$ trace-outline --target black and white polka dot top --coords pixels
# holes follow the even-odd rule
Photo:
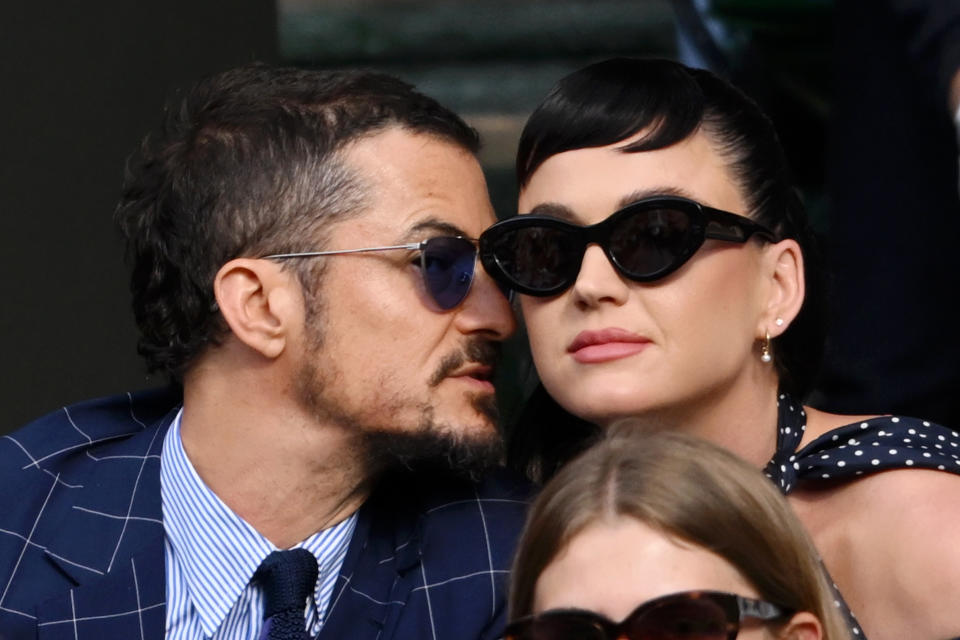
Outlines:
[[[859,476],[891,469],[920,468],[938,470],[960,474],[960,434],[944,426],[911,417],[882,416],[845,425],[824,434],[798,450],[806,425],[806,415],[802,405],[785,393],[778,397],[778,431],[776,452],[764,471],[787,495],[799,485],[809,481],[853,479]],[[836,591],[838,606],[846,616],[854,638],[865,638],[841,595]]]
[[[797,450],[805,431],[806,417],[803,407],[788,395],[780,394],[778,405],[779,416],[777,447],[774,455],[764,472],[779,485],[784,494],[788,494],[800,483],[810,480],[837,479],[851,478],[879,471],[914,467],[960,473],[960,434],[944,426],[909,417],[883,416],[845,425],[822,435],[801,449]]]

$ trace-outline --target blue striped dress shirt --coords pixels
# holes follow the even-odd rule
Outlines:
[[[164,441],[161,456],[161,491],[165,544],[166,591],[166,640],[235,639],[256,640],[262,627],[263,591],[249,582],[262,560],[277,548],[222,502],[199,477],[184,451],[180,436],[181,412],[171,425]],[[313,599],[305,607],[307,629],[315,636],[321,628],[334,586],[356,524],[357,513],[328,529],[319,532],[295,546],[306,548],[317,558],[319,573]]]

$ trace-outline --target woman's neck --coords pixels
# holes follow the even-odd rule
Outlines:
[[[759,468],[763,468],[772,457],[776,449],[778,413],[776,388],[769,385],[756,385],[736,393],[723,390],[678,402],[631,417],[630,421],[640,428],[656,431],[680,432],[705,439],[730,451]]]

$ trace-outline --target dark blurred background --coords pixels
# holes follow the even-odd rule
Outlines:
[[[201,0],[166,0],[162,2],[99,1],[92,3],[7,3],[0,21],[0,215],[2,219],[0,268],[4,281],[0,314],[3,378],[0,388],[0,432],[8,431],[30,418],[83,398],[150,386],[135,348],[136,336],[128,301],[126,278],[119,238],[112,225],[112,210],[118,196],[124,161],[146,131],[158,123],[165,97],[197,76],[255,58],[277,58],[276,8],[269,0],[236,0],[228,5]]]
[[[852,194],[890,182],[889,172],[862,171],[861,182],[830,176],[831,158],[837,159],[834,113],[846,113],[841,130],[860,120],[858,110],[833,105],[837,83],[858,96],[873,78],[860,72],[870,61],[865,51],[857,59],[850,49],[874,46],[879,38],[896,50],[896,15],[885,16],[879,4],[839,0],[713,0],[289,0],[237,0],[228,5],[201,0],[140,3],[103,0],[98,3],[59,7],[43,3],[15,3],[5,9],[0,29],[0,213],[3,219],[0,267],[7,282],[0,306],[4,376],[0,391],[0,434],[31,418],[85,398],[163,384],[165,380],[148,377],[136,352],[121,246],[110,217],[121,183],[124,159],[143,135],[158,122],[165,99],[202,75],[256,59],[309,67],[367,66],[398,74],[465,116],[486,139],[482,159],[499,215],[512,213],[516,194],[512,171],[514,147],[525,117],[559,77],[589,62],[616,55],[657,55],[706,66],[738,82],[770,112],[784,141],[817,228],[827,237],[837,229],[836,197],[828,185],[840,179]],[[818,397],[824,406],[856,411],[909,411],[910,405],[869,379],[878,359],[852,370],[844,365]],[[938,235],[957,239],[956,149],[949,118],[942,118],[949,153],[936,157],[938,193],[943,200],[943,175],[952,175],[952,205],[940,212]],[[522,332],[514,341],[500,394],[509,417],[532,382]],[[894,341],[872,337],[853,341],[860,350],[836,356],[857,361],[896,350]],[[869,38],[851,39],[849,30],[866,12],[876,17]],[[939,392],[955,382],[960,368],[950,361],[950,373],[920,383]],[[874,295],[856,321],[873,324],[870,314],[881,301]],[[885,292],[906,289],[904,281],[882,275]],[[860,159],[842,159],[869,168],[872,148],[858,148]],[[859,219],[852,219],[842,243],[853,243]],[[889,60],[880,57],[876,75],[888,73]],[[935,284],[954,297],[953,280]],[[878,263],[899,260],[897,253],[877,256]],[[923,146],[907,160],[924,163]],[[863,305],[860,298],[844,294],[849,305]],[[886,402],[859,407],[879,394]],[[871,138],[863,133],[840,149]],[[836,343],[849,343],[849,327]],[[886,91],[911,92],[891,84]],[[844,212],[858,203],[843,201]],[[872,137],[882,146],[885,134]]]

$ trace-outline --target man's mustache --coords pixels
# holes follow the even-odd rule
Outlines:
[[[447,355],[443,359],[429,382],[430,386],[436,386],[452,373],[469,363],[474,363],[495,368],[500,357],[501,349],[500,343],[481,339],[474,339],[466,343],[461,351]]]

